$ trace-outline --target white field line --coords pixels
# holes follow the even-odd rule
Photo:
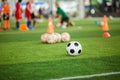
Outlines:
[[[68,80],[75,79],[88,78],[96,77],[107,76],[120,74],[120,72],[110,72],[108,73],[102,73],[98,74],[86,75],[80,76],[68,77],[61,78],[55,79],[50,79],[53,80]]]

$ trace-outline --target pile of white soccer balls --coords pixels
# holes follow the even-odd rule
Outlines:
[[[51,44],[61,42],[66,42],[70,40],[70,34],[66,32],[61,33],[63,34],[56,33],[52,33],[52,34],[45,33],[41,35],[41,39],[42,43],[47,43]]]

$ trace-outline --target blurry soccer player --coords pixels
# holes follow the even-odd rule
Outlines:
[[[30,30],[34,30],[33,29],[31,25],[32,15],[32,4],[33,0],[28,0],[26,4],[26,8],[25,12],[27,19],[27,26]]]
[[[22,1],[23,0],[18,0],[18,3],[17,1],[16,6],[15,16],[16,20],[16,30],[18,30],[20,26],[20,21],[22,18],[22,9],[20,4]]]
[[[36,28],[36,19],[38,15],[38,13],[35,6],[34,1],[33,0],[31,1],[32,3],[32,13],[31,13],[33,24],[32,26],[35,28]]]
[[[71,22],[69,22],[69,18],[65,12],[61,9],[58,3],[55,4],[55,5],[57,9],[56,15],[57,14],[56,16],[58,17],[58,21],[56,26],[58,27],[62,26],[60,27],[65,28],[69,25],[73,26],[75,25]]]
[[[10,19],[9,21],[10,17],[10,7],[8,3],[7,4],[7,0],[2,0],[3,2],[2,9],[3,7],[3,14],[4,26],[4,30],[9,29],[10,29]]]

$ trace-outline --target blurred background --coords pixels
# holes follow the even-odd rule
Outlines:
[[[68,17],[77,18],[82,18],[97,17],[103,17],[104,13],[105,14],[108,16],[116,17],[120,17],[120,0],[34,0],[35,8],[36,12],[38,15],[38,17],[40,13],[41,14],[46,18],[50,15],[54,15],[56,11],[55,7],[55,3],[58,2],[63,10],[70,16]],[[11,16],[14,16],[15,6],[15,5],[17,1],[18,0],[8,0],[8,2],[11,6]],[[24,17],[24,12],[26,5],[26,1],[28,0],[23,0],[21,4],[22,6],[23,11],[23,15]],[[0,2],[0,6],[2,3],[3,2]]]

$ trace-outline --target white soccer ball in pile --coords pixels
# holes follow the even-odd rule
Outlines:
[[[47,41],[48,43],[52,44],[57,42],[57,37],[54,33],[52,34],[48,34]]]
[[[66,32],[63,32],[61,35],[61,41],[64,42],[71,40],[70,39],[70,34]]]
[[[55,33],[55,34],[57,38],[57,42],[61,42],[61,34],[57,33]]]
[[[47,41],[48,33],[43,33],[45,34],[41,35],[41,40],[43,43],[47,43]]]
[[[65,42],[70,40],[70,34],[66,32],[61,33],[63,34],[56,33],[52,33],[52,34],[45,33],[41,35],[41,40],[43,43],[47,43],[51,44],[59,42]]]
[[[79,55],[81,54],[82,48],[81,44],[77,41],[71,41],[71,42],[67,44],[66,49],[68,54],[72,56]]]

